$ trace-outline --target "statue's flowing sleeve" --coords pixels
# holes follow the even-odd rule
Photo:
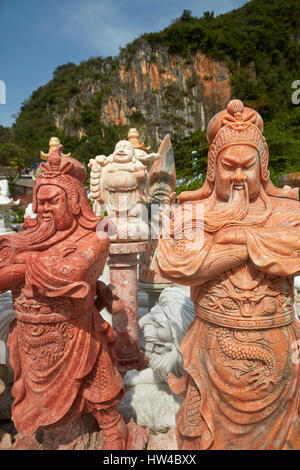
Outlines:
[[[198,284],[201,277],[201,268],[205,260],[213,245],[213,236],[204,232],[201,215],[197,217],[190,206],[182,205],[175,210],[172,217],[168,218],[164,218],[165,229],[162,233],[162,237],[159,241],[157,251],[156,265],[155,269],[160,276],[178,283],[188,285]]]
[[[30,290],[34,285],[41,294],[51,297],[65,296],[76,298],[84,298],[89,294],[91,285],[95,283],[102,271],[108,254],[108,247],[95,236],[93,237],[89,236],[80,242],[80,250],[76,245],[73,247],[64,246],[54,254],[44,253],[33,253],[28,260],[26,267],[26,274],[25,278],[26,284],[25,288]]]
[[[188,285],[199,284],[199,279],[202,266],[212,245],[212,241],[207,241],[200,249],[191,249],[189,250],[187,245],[184,251],[180,249],[180,244],[173,240],[160,240],[159,242],[156,265],[156,270],[162,277],[179,283]]]
[[[23,282],[25,275],[25,266],[22,264],[15,264],[15,252],[7,241],[7,238],[3,236],[4,237],[0,237],[0,294],[1,294]]]
[[[287,213],[282,215],[282,220],[276,224],[276,218],[271,219],[270,223],[265,227],[249,229],[245,230],[248,251],[250,259],[258,269],[269,274],[285,276],[294,276],[300,274],[300,213]]]

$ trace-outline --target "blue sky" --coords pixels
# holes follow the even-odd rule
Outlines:
[[[33,91],[51,80],[53,72],[57,66],[69,62],[79,63],[93,56],[114,56],[118,54],[119,47],[123,47],[144,32],[157,32],[168,26],[173,19],[180,17],[184,9],[191,9],[193,16],[199,17],[206,11],[213,11],[217,15],[238,8],[247,2],[244,0],[89,0],[0,0],[0,125],[10,126],[15,118],[11,116],[17,114],[23,101],[27,100]],[[2,105],[3,87],[3,81],[6,87],[6,103]]]

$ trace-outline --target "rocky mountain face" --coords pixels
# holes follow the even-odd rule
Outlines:
[[[67,107],[63,112],[54,112],[56,126],[67,134],[82,137],[85,133],[84,118],[82,121],[82,107],[96,96],[98,96],[99,118],[102,124],[108,126],[112,124],[119,126],[136,125],[140,128],[144,127],[147,135],[155,138],[163,136],[167,133],[175,133],[186,137],[195,129],[204,130],[212,116],[226,105],[231,97],[231,91],[230,74],[226,63],[210,58],[199,52],[185,59],[179,55],[169,53],[167,47],[160,47],[155,50],[145,41],[141,41],[133,53],[129,54],[128,49],[121,51],[120,55],[114,59],[109,58],[99,61],[98,65],[93,64],[90,77],[79,80],[78,85],[79,92],[69,100]]]
[[[136,127],[146,145],[156,152],[160,144],[158,140],[170,134],[176,162],[177,191],[197,189],[203,183],[206,169],[208,145],[205,136],[205,130],[211,117],[233,98],[240,98],[246,106],[256,109],[264,119],[264,131],[270,150],[270,167],[272,182],[276,184],[279,175],[300,171],[299,129],[300,123],[300,107],[292,102],[293,84],[300,76],[300,0],[251,0],[238,9],[216,16],[211,12],[204,12],[201,18],[193,17],[189,10],[184,10],[182,15],[161,31],[143,34],[122,49],[117,57],[92,57],[77,64],[71,62],[57,66],[49,82],[35,90],[22,105],[15,122],[10,129],[0,126],[0,164],[22,168],[40,162],[40,150],[47,152],[50,136],[57,136],[63,144],[65,151],[85,164],[97,155],[110,155],[117,141],[126,138],[130,127]]]

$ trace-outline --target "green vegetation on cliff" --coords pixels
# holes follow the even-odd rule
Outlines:
[[[201,18],[193,18],[189,10],[184,10],[183,15],[160,33],[145,34],[121,50],[120,57],[126,58],[128,66],[143,40],[152,46],[154,63],[157,47],[166,46],[170,53],[180,54],[187,63],[193,61],[194,54],[199,50],[206,55],[226,62],[230,70],[233,96],[243,100],[245,105],[258,109],[265,122],[265,135],[270,148],[270,163],[271,177],[276,185],[278,175],[300,170],[300,107],[292,104],[292,82],[300,78],[300,0],[252,0],[239,9],[217,17],[207,11]],[[128,126],[106,126],[101,122],[99,109],[105,94],[109,94],[112,74],[119,66],[119,59],[95,57],[76,65],[71,63],[57,67],[49,83],[35,91],[23,105],[12,129],[0,127],[0,164],[6,164],[13,159],[24,159],[26,165],[38,161],[40,149],[47,151],[50,135],[57,135],[64,144],[66,153],[71,151],[73,156],[85,163],[97,154],[109,154],[118,139],[126,137]],[[205,176],[207,145],[205,134],[198,129],[191,129],[190,137],[183,138],[180,134],[171,136],[173,142],[178,180],[178,190],[199,188]],[[84,86],[92,85],[101,79],[101,88],[85,97],[81,92]],[[67,116],[62,129],[58,129],[57,117],[63,115],[66,109],[70,109],[70,105],[77,111]],[[143,125],[144,117],[137,112],[132,114],[130,125]]]
[[[300,76],[300,5],[299,0],[253,0],[237,10],[217,17],[207,11],[202,18],[193,18],[188,10],[184,11],[182,17],[169,27],[158,33],[145,34],[144,37],[154,48],[162,44],[169,48],[170,53],[179,53],[187,59],[199,49],[208,56],[227,62],[232,75],[231,78],[235,96],[254,107],[267,119],[271,119],[277,111],[291,109],[291,83]]]
[[[300,80],[300,4],[298,0],[253,0],[237,10],[217,17],[207,11],[202,18],[193,18],[188,10],[184,11],[183,15],[169,27],[158,33],[145,34],[144,38],[155,48],[159,45],[166,45],[171,53],[178,53],[187,59],[199,49],[207,55],[227,62],[231,75],[233,97],[243,100],[244,104],[257,110],[263,117],[265,124],[265,134],[270,150],[270,171],[273,182],[277,185],[279,174],[300,171],[300,106],[295,106],[292,102],[292,83],[296,80]],[[205,175],[207,144],[204,132],[196,131],[188,138],[181,139],[176,136],[174,146],[175,150],[177,175],[180,180],[177,190],[194,189],[203,183]],[[132,48],[138,46],[138,40],[133,42]],[[197,149],[197,156],[191,153]]]

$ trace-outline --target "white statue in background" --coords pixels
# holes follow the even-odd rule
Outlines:
[[[15,318],[13,310],[12,295],[10,291],[0,294],[0,419],[9,419],[11,415],[11,407],[13,399],[11,394],[11,390],[13,383],[13,370],[9,362],[9,353],[7,345],[7,341],[10,324]]]
[[[5,202],[3,201],[7,202],[7,200],[10,200],[10,194],[9,189],[8,180],[4,179],[5,180],[0,180],[0,203]]]
[[[25,210],[24,219],[26,219],[28,217],[32,219],[36,218],[37,216],[37,214],[35,213],[33,213],[32,208],[32,203],[29,203],[26,208]]]
[[[181,342],[186,332],[188,326],[194,318],[193,303],[182,288],[176,287],[170,287],[163,290],[159,298],[159,302],[151,310],[148,314],[143,316],[139,321],[139,325],[143,332],[146,343],[151,343],[153,346],[150,358],[150,369],[153,374],[153,382],[168,382],[168,374],[172,373],[179,377],[183,375],[182,360],[180,349]],[[146,373],[146,369],[139,374]]]
[[[11,293],[12,292],[8,291],[0,295],[0,364],[9,365],[9,355],[7,345],[7,341],[10,323],[15,318],[13,310],[12,297]]]
[[[8,332],[10,321],[14,318],[11,293],[10,291],[0,295],[0,364],[8,364],[8,352],[6,344]],[[9,210],[12,205],[18,205],[20,200],[14,201],[10,196],[8,181],[5,179],[0,181],[0,233],[3,234],[9,233],[13,231],[10,226],[10,221],[5,217],[5,213],[1,214],[1,212],[8,208]],[[4,226],[1,226],[1,221],[3,222]]]
[[[132,143],[127,140],[121,140],[116,145],[114,152],[107,157],[103,155],[99,155],[89,161],[89,167],[91,168],[90,185],[90,196],[94,203],[93,209],[96,215],[103,215],[106,210],[108,217],[117,225],[117,233],[110,239],[115,241],[148,240],[148,229],[146,204],[150,203],[151,199],[147,191],[148,179],[148,165],[159,158],[161,155],[154,153],[148,154],[144,151],[140,149],[136,151]]]
[[[122,413],[128,418],[134,415],[138,424],[146,426],[156,432],[162,432],[175,425],[175,418],[181,402],[181,398],[172,394],[168,386],[168,376],[171,372],[180,378],[183,374],[180,345],[188,327],[194,316],[193,303],[182,288],[176,287],[168,287],[162,291],[158,303],[150,311],[139,320],[139,325],[143,332],[146,344],[152,346],[152,351],[150,355],[150,367],[141,371],[131,370],[126,373],[124,379],[124,387],[129,389],[120,405]]]
[[[18,205],[20,201],[21,200],[14,201],[10,196],[8,181],[9,180],[4,179],[2,180],[0,180],[0,207],[10,207],[13,205]]]
[[[295,276],[294,279],[294,306],[296,315],[299,321],[300,321],[300,276]]]
[[[8,181],[5,179],[0,180],[0,236],[6,234],[15,232],[14,231],[11,225],[11,206],[18,206],[21,200],[14,201],[10,196]]]

